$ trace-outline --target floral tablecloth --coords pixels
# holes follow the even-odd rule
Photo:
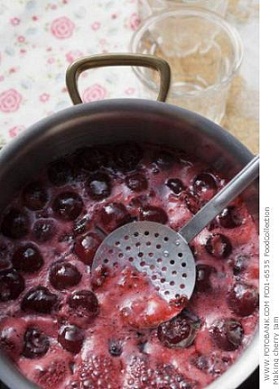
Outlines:
[[[19,133],[40,119],[71,105],[65,85],[65,74],[68,64],[80,56],[99,53],[128,51],[129,42],[133,33],[140,24],[138,13],[138,0],[18,0],[8,1],[0,0],[0,145],[5,144]],[[257,87],[257,52],[258,0],[230,0],[228,15],[230,21],[237,25],[245,40],[246,55],[242,75],[236,80],[228,103],[227,116],[223,125],[243,141],[252,151],[257,151],[258,124]],[[82,74],[81,85],[82,97],[84,102],[116,97],[138,97],[138,84],[130,68],[118,72],[116,68],[97,69],[93,76],[87,72]],[[251,63],[255,71],[251,71]],[[251,73],[253,78],[251,83]]]
[[[48,115],[71,105],[70,99],[65,86],[65,72],[68,64],[78,57],[96,53],[127,51],[128,43],[134,30],[138,27],[137,0],[124,0],[118,1],[112,0],[51,0],[47,1],[29,0],[14,0],[9,2],[0,1],[0,143],[4,144],[35,122]],[[96,76],[95,82],[91,82],[83,92],[83,101],[97,100],[112,97],[117,91],[117,96],[132,96],[135,92],[132,74],[130,80],[125,70],[125,83],[121,77],[105,76]]]

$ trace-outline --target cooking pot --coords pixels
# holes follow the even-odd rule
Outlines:
[[[197,114],[163,102],[166,97],[170,81],[170,71],[166,62],[154,57],[142,55],[103,55],[82,58],[70,66],[67,73],[67,85],[71,98],[76,105],[59,112],[38,122],[23,133],[1,150],[0,155],[0,185],[1,189],[0,200],[0,211],[8,204],[21,186],[39,171],[48,163],[66,154],[72,153],[78,148],[91,145],[131,141],[135,142],[148,142],[171,146],[194,154],[207,164],[230,178],[253,158],[252,153],[235,138],[216,124]],[[82,104],[78,91],[77,83],[79,74],[90,67],[117,65],[147,66],[158,70],[161,76],[161,83],[158,101],[152,101],[140,99],[115,99]],[[251,343],[233,365],[219,378],[209,385],[206,389],[215,389],[220,388],[235,389],[255,370],[258,364],[258,333],[256,333]],[[4,355],[0,354],[0,379],[12,389],[34,389],[38,387],[29,382]],[[254,183],[244,192],[243,197],[256,221],[258,220],[258,183]]]

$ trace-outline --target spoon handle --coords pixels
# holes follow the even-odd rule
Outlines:
[[[204,229],[221,211],[245,189],[259,176],[259,156],[256,156],[219,192],[201,209],[193,217],[190,221],[181,228],[179,232],[188,243]]]

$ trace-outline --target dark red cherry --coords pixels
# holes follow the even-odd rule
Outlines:
[[[138,209],[148,204],[149,200],[149,196],[146,194],[142,194],[137,196],[131,198],[131,199],[128,205],[133,208]]]
[[[196,214],[200,209],[201,208],[201,204],[199,198],[193,192],[189,191],[187,191],[187,192],[185,195],[185,203],[187,207],[190,211],[192,214]]]
[[[64,185],[72,180],[74,175],[72,167],[69,162],[65,159],[60,159],[50,164],[47,171],[48,177],[51,183],[56,186],[60,186]]]
[[[98,147],[86,147],[84,148],[79,150],[77,154],[76,160],[78,165],[79,166],[84,169],[92,172],[103,166],[106,166],[108,157],[107,153],[105,149],[101,147],[97,148]]]
[[[118,169],[125,171],[130,171],[135,169],[138,165],[143,155],[143,151],[139,145],[134,143],[123,143],[125,144],[115,145],[113,152],[113,159],[115,164]]]
[[[24,297],[21,303],[21,308],[23,311],[32,312],[42,313],[47,314],[51,313],[58,299],[56,295],[50,292],[47,288],[42,286],[39,286],[34,288],[30,289]]]
[[[154,157],[153,159],[157,166],[164,170],[165,169],[170,169],[173,165],[175,161],[175,159],[173,155],[169,152],[165,150],[159,150],[155,152]]]
[[[25,333],[24,338],[24,344],[23,353],[22,351],[23,356],[29,359],[32,359],[39,358],[46,354],[49,348],[50,344],[48,337],[40,330],[35,328],[28,328]]]
[[[194,193],[195,193],[205,201],[207,201],[213,197],[216,194],[217,190],[217,184],[215,176],[213,174],[206,172],[204,172],[199,174],[194,178],[193,185]]]
[[[75,266],[70,263],[66,262],[57,262],[53,264],[52,263],[49,274],[49,279],[51,284],[55,289],[60,290],[66,289],[74,286],[78,284],[83,276],[81,274]]]
[[[213,274],[217,271],[216,270],[215,268],[209,265],[205,264],[198,264],[196,267],[196,282],[195,287],[198,292],[207,292],[211,290],[212,289],[211,276]]]
[[[0,255],[0,273],[3,270],[9,269],[11,267],[11,263],[9,259],[6,257],[1,257]]]
[[[138,192],[146,190],[148,187],[148,182],[144,174],[140,173],[135,173],[130,175],[125,178],[125,182],[129,189],[130,189],[135,192]]]
[[[43,243],[48,241],[52,239],[56,233],[56,228],[55,221],[52,219],[39,219],[34,223],[32,232],[35,239],[39,242]]]
[[[66,221],[70,221],[74,220],[79,216],[82,211],[83,207],[83,202],[81,198],[78,194],[68,191],[70,192],[65,192],[61,193],[55,198],[53,203],[52,206],[53,210],[57,217],[58,217]]]
[[[89,195],[92,199],[97,201],[102,200],[108,197],[111,193],[111,182],[110,178],[107,174],[99,172],[97,172],[91,176],[87,182],[87,190]]]
[[[7,244],[4,241],[3,243],[0,239],[0,272],[11,267],[10,256],[10,251]]]
[[[159,325],[157,330],[157,334],[158,338],[163,345],[169,348],[185,348],[190,346],[193,342],[196,336],[197,330],[199,327],[199,320],[197,320],[196,315],[187,314],[189,313],[185,309],[185,315],[183,310],[181,314],[180,314],[172,319]]]
[[[232,246],[230,241],[229,238],[222,234],[217,233],[213,233],[207,238],[205,246],[206,251],[214,257],[217,258],[225,258],[229,256],[231,254],[232,250]]]
[[[13,317],[7,317],[1,321],[0,340],[0,350],[6,354],[12,361],[17,361],[20,356],[22,352],[23,346],[22,338],[23,338],[25,322],[23,318],[17,317],[16,319]],[[7,388],[0,388],[2,389],[8,389]]]
[[[89,314],[94,317],[98,315],[99,311],[99,305],[98,300],[95,294],[92,292],[88,290],[78,290],[80,291],[76,291],[71,295],[69,296],[68,301],[69,306],[75,310],[78,314],[84,314],[88,315]]]
[[[24,279],[16,270],[12,269],[7,269],[9,270],[4,270],[0,272],[0,302],[8,301],[10,300],[14,300],[21,294],[25,287],[25,283]]]
[[[40,182],[32,182],[25,187],[22,192],[22,196],[23,204],[29,209],[34,211],[42,209],[46,204],[48,200],[48,195],[46,190]]]
[[[88,216],[85,216],[80,219],[76,219],[74,222],[73,231],[75,236],[78,235],[82,234],[87,231],[90,225],[90,220]]]
[[[131,221],[132,221],[131,215],[130,215],[125,206],[121,203],[118,203],[114,202],[105,206],[101,209],[100,214],[99,213],[101,223],[105,231],[110,232],[123,225]]]
[[[28,243],[24,245],[19,247],[14,253],[12,257],[12,262],[15,269],[28,273],[33,273],[39,270],[40,270],[44,263],[43,257],[38,247],[30,243]]]
[[[167,180],[166,184],[170,189],[173,193],[178,194],[179,194],[186,189],[183,183],[180,179],[176,178],[171,178]]]
[[[233,206],[228,206],[230,207],[225,208],[216,218],[220,226],[230,229],[237,227],[243,224],[243,219],[239,212],[237,208]]]
[[[66,325],[61,327],[58,334],[58,340],[64,349],[74,354],[76,354],[80,352],[84,339],[84,333],[81,328],[78,327],[74,325]]]
[[[139,220],[144,221],[151,221],[163,224],[166,224],[168,221],[168,217],[165,211],[161,208],[156,206],[146,205],[140,209]]]
[[[1,226],[1,231],[5,236],[10,238],[17,239],[24,237],[29,231],[29,219],[26,213],[17,209],[13,208],[12,208],[4,215]]]
[[[227,301],[230,308],[236,315],[243,316],[248,316],[252,314],[257,308],[259,304],[259,294],[257,289],[253,286],[247,284],[243,282],[236,282],[228,293],[227,297]]]
[[[94,233],[89,233],[87,234],[76,238],[74,246],[74,251],[77,255],[81,261],[87,265],[91,265],[95,254],[102,240],[99,235],[98,235]]]
[[[237,349],[241,346],[244,334],[243,328],[240,322],[235,319],[231,318],[225,318],[221,319],[214,323],[210,330],[212,338],[215,344],[221,349],[225,351],[233,351]]]

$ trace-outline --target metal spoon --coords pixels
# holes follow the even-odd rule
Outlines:
[[[259,174],[259,156],[257,156],[247,165],[185,225],[177,232],[167,226],[154,222],[142,221],[129,223],[115,230],[106,237],[96,252],[92,267],[95,270],[100,264],[112,269],[129,264],[147,275],[161,296],[168,302],[172,301],[180,296],[186,296],[189,300],[194,290],[196,278],[196,269],[195,260],[188,243],[204,229],[222,210],[257,178]]]

